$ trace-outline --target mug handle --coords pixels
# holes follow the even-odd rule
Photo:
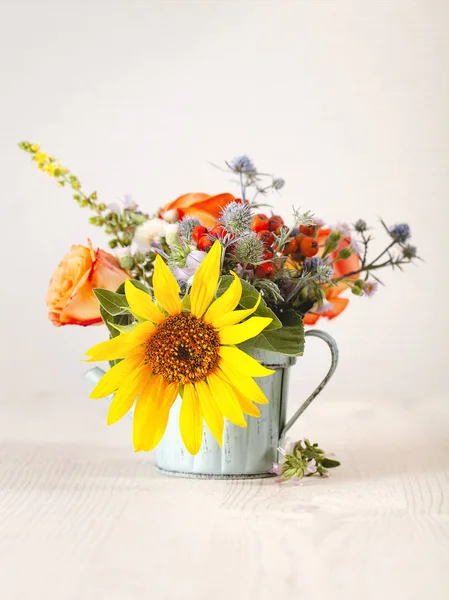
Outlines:
[[[325,377],[312,393],[303,403],[286,424],[281,433],[279,440],[279,447],[282,447],[286,434],[316,397],[321,392],[333,375],[337,367],[339,354],[337,345],[333,337],[324,331],[312,329],[306,332],[304,337],[316,337],[322,339],[329,347],[331,354],[331,365]]]

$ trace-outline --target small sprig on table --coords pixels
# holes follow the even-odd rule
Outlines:
[[[274,463],[271,472],[280,476],[280,480],[289,480],[294,477],[300,479],[317,474],[321,476],[327,476],[329,469],[340,466],[340,462],[326,456],[325,451],[318,447],[317,443],[312,443],[307,439],[297,441],[293,444],[287,445],[287,449],[279,448],[279,451],[283,458],[278,463]]]

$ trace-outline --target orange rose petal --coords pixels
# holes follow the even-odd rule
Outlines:
[[[210,198],[210,194],[200,193],[187,193],[168,203],[160,210],[162,214],[167,211],[173,209],[185,208],[197,203],[202,202]]]
[[[317,322],[321,315],[317,314],[307,313],[304,317],[303,321],[305,325],[313,325]]]
[[[340,282],[334,286],[328,286],[325,290],[325,295],[327,300],[332,301],[333,299],[338,297],[341,293],[347,289],[348,285],[342,282]]]
[[[208,199],[201,202],[198,202],[184,209],[186,214],[197,217],[205,227],[210,227],[214,226],[222,211],[226,205],[235,200],[235,197],[231,194],[227,193],[223,193],[208,198]]]
[[[334,318],[340,314],[347,306],[349,302],[349,299],[339,297],[332,300],[333,308],[330,310],[322,314],[330,320]]]

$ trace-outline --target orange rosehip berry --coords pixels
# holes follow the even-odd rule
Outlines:
[[[299,246],[298,242],[296,238],[293,238],[286,244],[282,252],[286,255],[290,255],[296,252],[297,252]]]
[[[274,276],[275,272],[275,268],[273,264],[268,262],[266,262],[259,265],[257,266],[255,272],[256,277],[261,278],[266,278],[270,279]]]
[[[302,234],[309,237],[314,237],[317,231],[317,227],[314,223],[314,225],[300,225],[299,229]]]
[[[222,226],[218,224],[210,228],[209,233],[210,235],[217,238],[219,237],[224,238],[227,233],[227,230]]]
[[[267,249],[263,251],[262,256],[262,260],[267,261],[273,257],[273,252],[270,250]]]
[[[202,235],[204,236],[200,237],[197,243],[197,249],[206,252],[211,248],[213,244],[213,240],[207,235]]]
[[[251,230],[256,232],[257,233],[264,230],[268,230],[269,226],[269,218],[264,214],[257,214],[255,215],[254,215],[251,221]]]
[[[207,228],[203,226],[199,225],[196,225],[192,231],[192,239],[197,242],[198,242],[200,238],[208,232]]]
[[[308,258],[315,256],[319,250],[319,245],[317,240],[311,237],[304,237],[300,244],[300,249],[303,255]]]
[[[273,215],[269,220],[269,230],[273,232],[277,232],[277,231],[280,227],[284,226],[284,222],[281,216],[277,215]]]
[[[262,230],[257,233],[257,237],[262,241],[263,245],[267,248],[271,246],[273,244],[274,240],[274,236],[272,232],[268,230]]]

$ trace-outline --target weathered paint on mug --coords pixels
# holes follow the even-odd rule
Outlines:
[[[290,369],[296,362],[295,358],[269,352],[259,351],[251,352],[252,356],[268,367],[274,369],[275,373],[267,377],[254,378],[270,402],[265,405],[258,405],[261,413],[261,417],[246,417],[247,428],[241,428],[226,420],[221,448],[205,424],[203,426],[203,439],[201,447],[197,455],[193,456],[187,451],[181,438],[179,426],[179,415],[181,399],[177,399],[170,412],[169,421],[165,434],[156,449],[156,466],[163,473],[183,477],[210,478],[258,478],[270,476],[269,470],[278,459],[278,450],[286,433],[325,386],[335,371],[338,361],[338,348],[333,338],[326,333],[318,330],[309,330],[306,335],[320,338],[329,346],[331,353],[331,366],[326,376],[315,390],[301,405],[287,423],[286,419],[289,375]],[[102,370],[96,367],[87,373],[87,377],[93,382],[101,376]]]

